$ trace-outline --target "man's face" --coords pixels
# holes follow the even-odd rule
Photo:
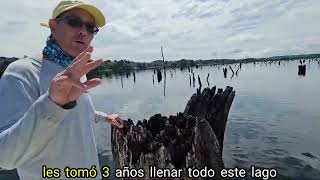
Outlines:
[[[50,20],[50,22],[51,32],[54,38],[57,42],[64,52],[73,57],[77,56],[87,48],[90,44],[94,36],[94,34],[89,33],[86,29],[85,25],[84,24],[81,28],[79,27],[72,27],[68,24],[68,20],[64,20],[58,21],[54,20]],[[86,11],[82,9],[78,8],[75,8],[63,14],[62,17],[71,16],[79,17],[83,22],[94,24],[94,18]]]

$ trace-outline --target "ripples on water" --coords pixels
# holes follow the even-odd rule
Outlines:
[[[220,88],[224,88],[228,85],[234,87],[236,94],[233,104],[231,108],[225,134],[223,158],[227,167],[249,168],[253,165],[266,168],[277,168],[279,175],[277,179],[320,179],[320,140],[319,135],[320,119],[319,106],[320,98],[319,94],[320,70],[318,63],[314,62],[308,63],[307,59],[307,71],[306,76],[298,76],[298,61],[284,62],[268,65],[256,63],[243,64],[238,76],[230,77],[231,72],[228,68],[228,78],[223,77],[222,67],[209,66],[197,69],[193,68],[196,78],[198,74],[201,78],[203,87],[207,87],[206,76],[210,73],[209,79],[210,85],[215,85]],[[166,96],[163,96],[163,81],[157,84],[156,77],[154,86],[152,80],[153,71],[147,71],[136,73],[136,83],[133,82],[133,77],[123,78],[123,89],[119,78],[103,79],[103,84],[91,92],[96,109],[111,113],[118,113],[124,118],[130,118],[136,121],[140,119],[146,119],[156,113],[168,115],[183,111],[188,100],[195,91],[196,87],[189,87],[189,73],[187,69],[181,72],[178,68],[172,77],[167,69]],[[112,158],[110,138],[110,126],[103,123],[98,123],[95,128],[99,157],[101,165],[106,164],[112,166]],[[236,70],[235,65],[230,65]]]

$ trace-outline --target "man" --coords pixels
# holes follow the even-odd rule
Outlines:
[[[85,74],[102,64],[102,60],[89,61],[93,49],[90,44],[99,27],[105,26],[105,19],[100,10],[93,6],[77,1],[61,1],[54,10],[52,17],[47,24],[42,23],[42,25],[49,27],[51,32],[43,52],[43,57],[32,59],[21,59],[10,64],[4,73],[0,82],[0,167],[7,169],[12,169],[16,168],[21,180],[37,180],[48,176],[43,169],[56,168],[60,170],[59,179],[66,179],[65,167],[74,168],[89,169],[95,166],[98,173],[96,179],[101,179],[96,146],[94,138],[93,123],[100,120],[105,121],[119,128],[123,128],[123,122],[118,115],[107,115],[94,109],[90,97],[87,92],[101,83],[100,79],[87,80]]]

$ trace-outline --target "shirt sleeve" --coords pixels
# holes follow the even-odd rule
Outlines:
[[[95,115],[94,123],[95,122],[96,123],[101,122],[106,120],[107,116],[107,114],[103,112],[95,110],[94,109]]]
[[[94,111],[94,116],[95,114],[94,118],[94,122],[96,123],[105,121],[107,117],[107,114],[101,111],[98,111],[94,109],[93,104],[92,106]],[[83,77],[82,76],[80,80],[83,84],[83,82],[87,81],[87,76],[85,75]],[[92,102],[91,98],[90,97],[90,101],[92,105]]]
[[[31,82],[26,82],[26,80],[17,76],[8,73],[3,75],[0,81],[0,116],[1,114],[0,123],[0,167],[7,169],[14,169],[37,157],[36,155],[42,151],[46,146],[50,139],[54,137],[58,130],[59,124],[64,118],[70,110],[63,109],[51,100],[47,92],[39,97],[35,98],[34,92],[31,92],[32,87]]]

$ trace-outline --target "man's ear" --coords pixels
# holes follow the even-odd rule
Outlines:
[[[49,26],[52,34],[55,34],[55,30],[56,30],[57,23],[54,19],[50,19],[49,22]]]

